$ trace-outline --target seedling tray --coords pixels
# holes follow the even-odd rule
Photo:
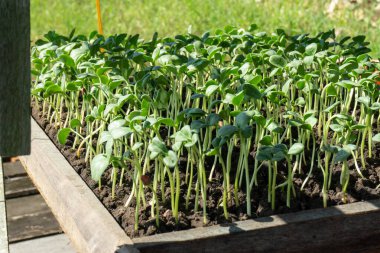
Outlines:
[[[380,235],[380,200],[359,202],[345,205],[266,217],[233,223],[193,229],[184,231],[166,233],[132,239],[127,236],[123,230],[72,167],[41,128],[32,119],[32,128],[31,155],[20,157],[29,175],[52,210],[63,229],[79,252],[157,252],[166,252],[260,252],[320,252],[324,250],[330,252],[380,252],[380,245],[378,239]]]

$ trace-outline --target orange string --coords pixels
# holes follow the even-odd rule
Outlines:
[[[102,23],[101,15],[100,0],[96,0],[97,15],[98,21],[98,33],[102,35],[103,34],[103,30]]]

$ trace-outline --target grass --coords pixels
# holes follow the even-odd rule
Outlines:
[[[259,30],[273,31],[277,28],[282,28],[289,32],[296,33],[309,32],[313,34],[330,29],[335,28],[338,35],[342,36],[364,34],[371,45],[373,57],[380,57],[380,39],[377,28],[380,23],[376,18],[377,14],[375,9],[376,1],[371,4],[350,5],[339,8],[330,16],[326,14],[327,7],[330,1],[312,0],[274,0],[270,1],[260,0],[177,0],[170,1],[146,0],[133,1],[127,0],[108,0],[102,2],[102,6],[104,31],[107,35],[117,33],[128,33],[132,34],[139,33],[144,38],[150,38],[156,30],[161,36],[172,36],[179,33],[184,33],[191,24],[193,33],[199,34],[209,30],[213,30],[229,25],[235,25],[239,27],[247,27],[254,22],[259,26]],[[87,34],[97,29],[95,1],[71,0],[59,1],[31,0],[32,38],[34,40],[40,37],[49,30],[54,30],[60,33],[67,34],[75,27],[79,33]]]

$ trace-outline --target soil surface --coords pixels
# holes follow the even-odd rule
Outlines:
[[[321,190],[322,188],[323,178],[321,170],[315,167],[310,178],[302,191],[300,189],[304,179],[308,175],[295,175],[294,182],[297,197],[292,199],[291,208],[286,207],[286,190],[277,189],[276,208],[273,212],[267,200],[267,174],[265,168],[260,169],[258,186],[253,188],[252,195],[252,209],[253,217],[249,217],[245,214],[246,206],[246,200],[244,192],[239,192],[240,206],[235,206],[233,198],[228,205],[228,209],[230,216],[230,220],[225,219],[220,204],[222,196],[222,185],[221,176],[217,167],[213,182],[208,182],[207,195],[208,224],[203,225],[202,202],[200,197],[198,212],[194,212],[194,206],[190,205],[188,210],[185,209],[185,201],[187,185],[182,182],[181,189],[179,224],[176,224],[170,209],[170,201],[161,202],[160,217],[160,228],[155,227],[155,218],[151,218],[151,206],[149,205],[150,193],[146,192],[147,206],[140,209],[140,219],[138,233],[134,232],[135,201],[126,209],[124,205],[130,194],[132,181],[126,173],[124,177],[124,182],[122,186],[117,185],[115,200],[111,198],[111,169],[107,170],[102,179],[102,186],[100,190],[97,182],[91,180],[89,164],[86,164],[83,156],[85,152],[81,151],[81,155],[78,159],[75,151],[70,148],[73,139],[70,135],[66,146],[60,145],[57,141],[57,130],[43,117],[42,112],[32,105],[32,114],[34,118],[55,144],[77,172],[92,190],[120,225],[130,237],[135,237],[212,225],[278,214],[323,207]],[[350,172],[350,179],[347,191],[347,203],[380,198],[380,188],[376,188],[380,183],[380,144],[374,148],[372,158],[366,158],[366,169],[362,171],[364,178],[360,177],[355,169],[353,160],[349,160]],[[339,182],[341,169],[340,165],[336,165],[333,169],[332,182],[328,194],[329,198],[328,205],[330,206],[343,204],[343,196]],[[278,178],[279,182],[283,182],[288,170],[283,166],[279,165],[279,171]],[[186,165],[186,161],[184,157],[180,162],[183,178]],[[206,160],[206,169],[211,167],[213,160]],[[167,186],[166,199],[170,199],[169,187]],[[304,173],[308,173],[310,166],[304,166]],[[189,201],[194,202],[194,194]],[[231,191],[233,196],[233,185],[231,185]]]

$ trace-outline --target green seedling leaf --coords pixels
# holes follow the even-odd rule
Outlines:
[[[336,88],[332,85],[328,85],[326,88],[326,92],[327,96],[332,97],[336,97],[338,94]]]
[[[372,137],[372,141],[378,143],[380,142],[380,133],[377,134]]]
[[[380,103],[378,102],[373,103],[370,107],[370,108],[372,111],[376,111],[380,110]]]
[[[357,145],[351,144],[347,144],[342,147],[345,149],[351,151],[355,151],[357,147],[355,146]]]
[[[59,143],[63,145],[65,145],[66,142],[69,135],[71,131],[71,129],[69,128],[63,128],[58,131],[58,135],[57,135]]]
[[[163,159],[164,162],[166,166],[170,167],[171,168],[175,167],[177,163],[178,159],[176,153],[174,151],[170,150],[169,150],[167,154]]]
[[[271,132],[277,133],[281,133],[283,132],[283,128],[278,125],[277,123],[273,122],[271,122],[267,127],[267,129]]]
[[[70,122],[70,126],[73,130],[74,129],[81,126],[81,124],[80,120],[76,119],[72,119]]]
[[[356,84],[352,81],[348,80],[344,80],[339,82],[338,81],[337,85],[343,87],[347,89],[350,89],[358,85]]]
[[[260,147],[255,158],[259,161],[270,161],[272,158],[272,146],[263,146],[261,147]]]
[[[287,154],[287,147],[283,144],[278,144],[274,146],[273,147],[272,151],[273,155],[272,161],[280,161],[286,158]]]
[[[344,130],[344,126],[337,124],[331,124],[330,127],[330,129],[334,131],[335,132],[343,132]]]
[[[244,112],[240,112],[236,117],[235,123],[238,128],[243,128],[247,126],[252,118],[253,114],[253,112],[247,111],[242,111]]]
[[[240,69],[241,73],[241,77],[244,77],[247,73],[250,67],[250,63],[246,62],[248,63],[244,63]]]
[[[103,144],[103,143],[113,139],[112,134],[111,136],[110,132],[106,131],[105,131],[101,132],[101,133],[98,140],[98,144]]]
[[[322,151],[332,153],[337,153],[339,149],[338,148],[337,146],[329,145],[325,145],[322,147]]]
[[[202,128],[204,128],[208,125],[202,120],[193,120],[191,123],[191,129],[198,130]]]
[[[120,120],[115,120],[111,122],[108,126],[108,129],[109,131],[115,128],[118,128],[124,126],[126,124],[126,120],[122,119],[118,119]]]
[[[113,149],[114,140],[111,137],[111,139],[107,141],[105,146],[106,154],[109,158],[112,155]]]
[[[115,104],[107,104],[105,109],[104,112],[104,116],[106,117],[113,109],[117,107],[117,105]]]
[[[274,146],[263,146],[259,148],[256,158],[257,159],[260,161],[280,161],[286,158],[287,154],[287,147],[283,144],[278,144]]]
[[[312,116],[310,117],[309,117],[304,121],[311,126],[311,128],[315,126],[317,124],[318,120],[316,117]]]
[[[209,126],[214,126],[218,124],[218,123],[221,119],[221,118],[218,114],[212,113],[208,115],[205,120],[205,124],[207,124]]]
[[[188,148],[193,146],[197,143],[198,139],[198,135],[197,134],[193,134],[191,138],[191,139],[192,140],[187,142],[183,145]]]
[[[189,125],[186,125],[179,131],[175,133],[173,137],[175,138],[175,142],[184,142],[191,141],[192,137],[192,134],[191,129]]]
[[[260,144],[265,145],[267,146],[272,144],[273,138],[269,135],[264,136],[260,141]]]
[[[362,97],[364,96],[360,97],[356,100],[359,102],[363,104],[364,106],[369,107],[370,102],[370,98],[368,97]]]
[[[108,158],[103,154],[97,154],[92,160],[90,164],[91,170],[91,176],[93,180],[98,181],[99,181],[104,172],[107,168],[110,162],[109,158]]]
[[[211,85],[207,87],[205,93],[206,96],[209,97],[218,90],[219,86],[217,85]]]
[[[264,116],[260,115],[254,115],[252,118],[255,123],[256,121],[256,124],[262,127],[264,127],[266,124],[266,120]]]
[[[236,106],[240,106],[244,98],[245,94],[245,92],[244,91],[240,91],[240,92],[233,96],[232,101],[231,99],[232,104]]]
[[[141,142],[137,142],[132,146],[131,150],[135,152],[136,151],[141,148],[141,147],[145,144]]]
[[[148,147],[148,149],[151,153],[162,154],[167,153],[168,151],[165,144],[157,137],[154,137]]]
[[[111,135],[114,140],[119,139],[129,134],[133,133],[133,130],[131,128],[127,127],[113,127],[113,128],[109,130],[109,131]]]
[[[300,107],[304,107],[306,103],[305,99],[302,97],[300,97],[295,100],[295,105],[299,106]]]
[[[290,148],[288,151],[288,155],[297,155],[303,152],[304,150],[304,145],[301,143],[294,143]]]
[[[243,87],[245,94],[249,97],[256,99],[261,99],[262,95],[259,89],[255,86],[251,84],[244,84]]]
[[[160,118],[160,120],[159,118],[155,124],[154,124],[155,126],[162,125],[173,127],[175,126],[175,123],[173,119],[167,118]]]
[[[366,125],[358,124],[353,126],[352,125],[351,130],[361,130],[366,128]]]
[[[217,130],[217,136],[220,137],[225,137],[229,138],[233,136],[237,131],[238,130],[236,126],[230,125],[225,125],[221,127],[221,128]]]
[[[256,76],[252,78],[249,82],[251,84],[255,86],[257,86],[262,80],[262,76]]]
[[[324,110],[323,112],[330,112],[330,113],[342,102],[338,101],[336,102]]]
[[[285,59],[282,57],[278,55],[272,55],[271,57],[270,55],[269,61],[271,64],[279,68],[284,68],[286,65],[287,64]]]
[[[252,126],[247,126],[240,128],[240,131],[241,137],[246,138],[248,138],[252,136]]]
[[[74,60],[68,55],[64,54],[59,57],[62,62],[67,66],[73,68],[75,68],[75,64]]]
[[[207,152],[206,151],[206,156],[213,156],[218,155],[219,152],[217,148],[214,148],[212,149]]]
[[[312,64],[314,61],[314,56],[305,56],[303,60],[304,64],[308,66]]]
[[[285,94],[289,94],[288,93],[290,86],[290,85],[293,80],[294,79],[290,79],[286,81],[282,87],[282,92],[284,92]]]
[[[347,160],[351,155],[351,149],[349,148],[339,148],[334,160],[336,162],[342,162]]]
[[[306,46],[305,50],[305,54],[309,56],[314,56],[316,54],[318,47],[316,43],[312,43],[310,44],[307,46]]]
[[[200,117],[205,115],[206,114],[202,109],[198,108],[192,108],[185,111],[186,118],[187,117]]]

